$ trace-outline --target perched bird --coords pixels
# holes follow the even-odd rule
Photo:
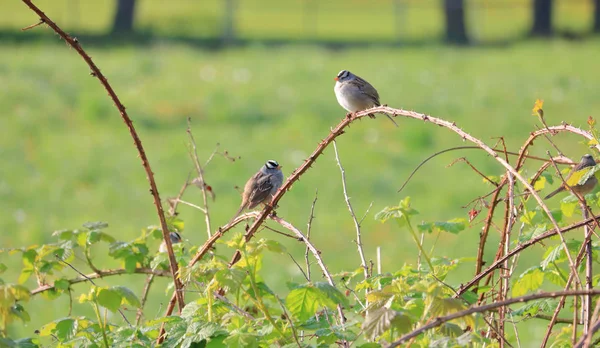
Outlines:
[[[176,232],[170,232],[170,239],[172,244],[176,244],[181,242],[182,240],[180,235]],[[167,252],[167,249],[165,241],[163,240],[159,247],[159,251],[160,253],[164,253]]]
[[[252,209],[262,203],[266,203],[270,201],[272,197],[283,183],[284,178],[281,167],[276,160],[268,160],[260,169],[257,173],[252,176],[246,183],[242,195],[242,201],[239,209],[230,221],[232,221],[245,209]]]
[[[356,112],[365,110],[373,107],[380,106],[379,95],[376,89],[369,83],[363,79],[347,70],[341,70],[335,78],[336,83],[334,89],[335,94],[338,102],[343,108],[350,112]],[[397,127],[398,126],[391,116],[387,114],[386,115]],[[369,114],[369,117],[375,118],[374,114]]]
[[[576,183],[567,188],[564,182],[556,190],[547,195],[544,199],[548,199],[561,192],[570,189],[576,193],[582,196],[592,191],[596,185],[598,181],[595,175],[593,175],[588,178],[584,184],[580,185]],[[586,153],[581,159],[580,163],[576,165],[565,179],[565,182],[569,182],[569,179],[576,173],[582,170],[582,169],[592,167],[596,165],[596,163],[592,156]]]

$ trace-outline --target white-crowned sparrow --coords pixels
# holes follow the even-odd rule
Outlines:
[[[363,79],[347,70],[341,70],[335,78],[336,83],[334,89],[335,94],[338,102],[343,108],[350,112],[356,112],[368,109],[376,106],[380,106],[379,95],[376,89],[369,83]],[[386,115],[396,126],[398,126],[391,116],[387,114]],[[369,114],[369,117],[375,118],[374,114]]]
[[[284,178],[281,167],[276,160],[268,160],[260,169],[257,173],[252,176],[246,183],[242,195],[242,202],[239,209],[230,221],[232,221],[245,209],[252,209],[262,203],[268,203],[279,188],[282,185]]]
[[[598,182],[597,178],[593,175],[587,179],[585,183],[581,185],[574,185],[570,186],[570,189],[575,192],[582,196],[592,191]],[[592,167],[596,165],[596,163],[592,156],[586,153],[581,159],[580,163],[576,165],[564,180],[566,182],[568,182],[572,175],[577,172],[585,168]],[[544,199],[548,199],[561,192],[566,190],[565,183],[563,182],[556,190],[547,195]]]
[[[176,232],[170,232],[170,239],[172,244],[176,244],[181,242],[182,240],[180,235]],[[163,241],[159,247],[159,251],[160,253],[164,253],[168,251],[167,250],[166,244],[163,239]]]

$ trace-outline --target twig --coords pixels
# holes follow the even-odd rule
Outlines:
[[[577,290],[571,291],[543,292],[524,296],[507,299],[503,301],[499,301],[484,305],[476,306],[441,317],[437,317],[427,324],[420,327],[406,334],[388,346],[389,347],[396,347],[410,339],[417,336],[426,331],[439,326],[446,322],[469,315],[488,311],[499,307],[506,306],[517,303],[521,303],[544,298],[554,298],[564,296],[598,295],[600,295],[600,290]]]
[[[137,274],[152,274],[157,276],[166,277],[170,277],[170,272],[158,270],[154,270],[150,268],[136,268],[133,272],[129,272],[124,269],[100,270],[99,273],[83,274],[76,270],[77,273],[81,275],[81,277],[70,279],[68,281],[70,285],[72,285],[83,282],[89,281],[93,284],[92,280],[102,278],[109,276],[128,274],[130,273]],[[31,296],[44,292],[54,290],[56,286],[52,285],[44,285],[30,291]]]
[[[314,246],[298,229],[288,222],[278,217],[274,216],[270,216],[270,218],[278,223],[283,227],[289,230],[298,236],[298,238],[302,240],[310,250],[315,258],[329,284],[333,287],[335,287],[335,283],[320,255],[320,253]],[[338,305],[338,311],[339,319],[342,324],[346,321],[341,305]]]
[[[44,23],[44,21],[41,17],[39,21],[39,22],[28,26],[21,29],[22,31],[26,31],[36,27]]]
[[[531,246],[536,244],[543,240],[554,236],[558,234],[556,230],[550,230],[517,246],[492,264],[485,270],[478,274],[472,279],[457,290],[458,294],[460,295],[466,292],[484,277],[492,272],[500,266],[507,259],[508,259]],[[600,218],[600,214],[599,215],[583,220],[562,228],[560,231],[563,233],[579,228],[593,221],[594,218]]]
[[[192,148],[191,155],[193,162],[194,162],[200,184],[199,186],[201,190],[203,200],[204,208],[203,212],[205,217],[205,222],[207,230],[208,238],[212,237],[211,236],[212,230],[211,226],[209,208],[207,196],[207,185],[205,181],[204,174],[204,170],[200,164],[198,156],[197,151],[196,143],[191,130],[191,117],[188,117],[188,125],[187,132],[189,136]]]
[[[150,273],[147,277],[140,301],[140,306],[137,311],[135,324],[136,328],[139,324],[142,318],[143,314],[143,310],[145,306],[151,285],[152,284],[154,279],[154,275]]]
[[[567,296],[563,296],[559,301],[559,303],[556,307],[547,329],[546,333],[542,340],[540,347],[544,348],[547,344],[559,314],[564,305]],[[585,254],[585,248],[587,240],[586,239],[580,248],[576,257],[576,264],[578,267]],[[566,282],[564,289],[567,290],[569,289],[574,278],[574,274],[571,272]],[[577,326],[577,320],[573,320],[571,325]],[[575,307],[575,313],[576,313],[576,306]],[[575,314],[574,317],[578,316]]]
[[[92,278],[88,277],[68,262],[64,260],[56,255],[55,255],[58,260],[68,266],[77,273],[81,275],[85,280],[90,282],[92,285],[97,286],[93,280]],[[132,327],[132,325],[124,314],[120,308],[117,308],[118,311],[126,323],[131,327]],[[69,282],[69,284],[74,284],[70,282]],[[33,291],[32,294],[33,296]]]
[[[505,228],[502,235],[502,239],[500,244],[499,251],[504,256],[509,250],[510,238],[516,215],[514,201],[514,188],[515,184],[513,175],[507,172],[506,175],[508,179],[508,188],[507,193]],[[500,291],[498,292],[500,301],[506,299],[508,292],[510,275],[510,266],[509,268],[508,258],[503,265],[504,272],[501,271]],[[505,337],[505,323],[506,307],[501,307],[498,312],[499,316],[499,333],[501,337]],[[500,347],[504,348],[504,340],[500,340]]]
[[[397,192],[402,191],[419,169],[430,160],[437,156],[447,152],[458,150],[471,149],[476,149],[481,150],[480,146],[459,146],[439,151],[431,155],[424,160],[413,170],[409,176],[404,182],[401,187]],[[502,152],[506,154],[515,155],[519,155],[519,153],[512,152],[498,149],[493,146],[493,150],[498,152]],[[546,159],[539,157],[526,155],[523,157],[537,160],[546,161]],[[573,164],[571,163],[565,163],[568,164]]]
[[[178,194],[175,198],[171,199],[168,200],[168,201],[170,205],[169,212],[168,211],[169,216],[175,216],[176,214],[178,204],[181,200],[181,199],[187,188],[190,184],[189,182],[190,178],[190,174],[188,172],[188,176]]]
[[[174,198],[173,201],[175,203],[180,203],[194,208],[204,213],[205,215],[207,212],[208,211],[204,208],[192,203],[180,199]]]
[[[465,157],[460,157],[449,164],[448,167],[450,167],[459,162],[464,162],[468,165],[479,175],[485,180],[496,187],[500,186],[499,185],[499,184],[491,179],[480,171]]]
[[[228,306],[232,308],[239,313],[245,317],[250,320],[256,320],[251,314],[241,308],[237,306],[226,298],[215,291],[213,294],[216,298],[223,302]]]
[[[600,317],[599,319],[598,316],[600,309],[600,301],[597,301],[592,318],[598,318],[594,324],[591,329],[587,331],[587,333],[583,335],[579,342],[576,343],[574,347],[576,348],[581,347],[591,347],[591,340],[595,332],[599,329],[600,329]]]
[[[312,203],[311,208],[309,219],[307,225],[307,232],[306,237],[310,242],[310,234],[314,217],[314,210],[315,206],[318,196],[318,190],[319,189],[315,190],[315,197]],[[305,250],[306,275],[309,282],[311,281],[311,271],[309,259],[309,250],[308,246]]]
[[[128,115],[123,105],[106,78],[87,53],[83,49],[77,40],[68,35],[43,12],[29,0],[22,0],[25,4],[39,16],[41,20],[45,23],[73,48],[83,59],[92,71],[92,75],[96,77],[106,90],[117,108],[133,139],[141,160],[150,185],[150,191],[154,199],[154,204],[156,208],[162,231],[164,240],[167,247],[171,272],[175,287],[180,311],[185,307],[182,289],[182,284],[177,276],[178,272],[177,262],[174,255],[169,235],[168,225],[167,225],[160,197],[151,167],[140,139],[131,120]]]
[[[293,235],[280,231],[277,230],[267,225],[262,226],[266,229],[267,229],[276,233],[293,239],[298,240],[298,238]]]
[[[341,178],[343,190],[344,198],[349,211],[355,226],[356,234],[356,241],[358,252],[361,262],[361,267],[363,268],[363,272],[365,280],[369,278],[369,272],[367,267],[367,263],[364,254],[363,247],[361,235],[360,225],[357,219],[347,193],[347,188],[345,175],[345,171],[342,165],[340,160],[336,142],[337,141],[333,140],[333,146],[336,160],[341,172]]]
[[[294,263],[298,268],[303,275],[305,279],[309,282],[310,282],[310,280],[309,278],[297,261],[294,258],[292,254],[288,252],[288,254]]]

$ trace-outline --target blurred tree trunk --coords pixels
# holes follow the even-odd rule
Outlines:
[[[235,20],[236,4],[236,0],[224,0],[225,8],[225,15],[223,32],[222,36],[222,40],[224,44],[232,43],[235,39]]]
[[[460,44],[466,44],[469,42],[465,25],[465,11],[464,0],[444,0],[444,8],[446,23],[446,41],[451,43]]]
[[[552,33],[552,6],[553,0],[533,0],[533,25],[531,31],[531,36],[550,36]]]
[[[117,0],[117,8],[114,19],[112,29],[112,33],[133,33],[133,27],[135,8],[136,0]]]
[[[594,3],[594,24],[593,31],[596,33],[600,33],[600,0],[595,0]]]

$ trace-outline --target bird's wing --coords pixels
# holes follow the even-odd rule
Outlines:
[[[360,82],[356,83],[356,84],[361,91],[363,93],[370,98],[373,102],[375,106],[380,106],[379,95],[377,91],[370,83],[366,81],[361,78],[357,77],[357,78]]]
[[[248,208],[251,209],[253,208],[267,199],[273,186],[271,179],[271,175],[266,175],[259,178],[254,182],[251,193],[249,199],[249,204]]]

